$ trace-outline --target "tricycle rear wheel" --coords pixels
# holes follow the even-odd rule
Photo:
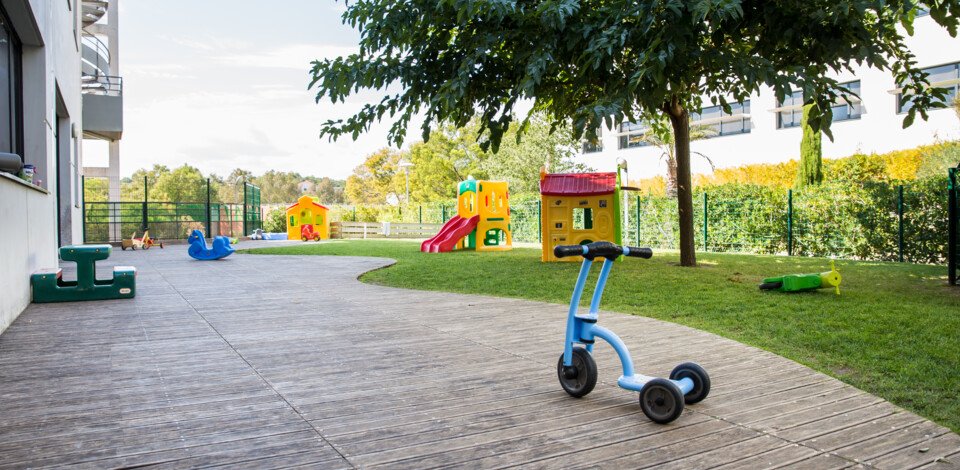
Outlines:
[[[566,371],[563,362],[563,354],[560,355],[557,368],[559,381],[563,389],[570,395],[577,398],[585,396],[593,390],[596,384],[598,376],[597,367],[595,362],[591,354],[581,347],[574,347],[572,353],[572,367]]]
[[[690,378],[693,382],[694,386],[692,390],[683,397],[686,404],[692,404],[700,402],[708,396],[711,384],[709,376],[705,370],[697,364],[692,362],[687,362],[679,365],[674,368],[669,377],[672,380],[680,380],[684,378]]]

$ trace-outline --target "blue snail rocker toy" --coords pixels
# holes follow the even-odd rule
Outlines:
[[[570,395],[578,398],[589,394],[595,386],[598,378],[597,366],[592,356],[595,338],[599,338],[610,344],[617,353],[622,364],[623,372],[617,383],[622,388],[638,392],[641,409],[648,418],[657,423],[664,424],[671,422],[680,416],[685,404],[694,404],[706,398],[710,389],[710,380],[706,370],[694,363],[683,363],[674,368],[668,379],[651,377],[635,373],[632,359],[625,344],[615,333],[598,325],[599,304],[610,272],[616,260],[621,256],[636,257],[648,259],[654,255],[649,248],[639,248],[616,245],[610,242],[601,241],[583,245],[555,246],[554,253],[557,258],[580,256],[584,258],[570,304],[563,352],[558,362],[558,378],[563,389]],[[580,301],[592,263],[597,258],[604,259],[588,313],[578,313]]]
[[[187,252],[192,258],[203,261],[218,260],[226,257],[234,253],[235,249],[231,246],[229,237],[221,236],[215,237],[212,242],[213,244],[212,249],[208,247],[203,233],[199,230],[193,230],[188,238],[189,247]]]

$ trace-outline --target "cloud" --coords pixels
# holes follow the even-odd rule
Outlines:
[[[196,75],[186,73],[189,69],[181,64],[135,64],[131,65],[127,64],[123,71],[124,77],[146,77],[167,80],[176,80],[197,79]]]
[[[341,46],[318,44],[293,44],[274,48],[256,51],[244,50],[238,50],[218,55],[215,59],[218,63],[233,67],[278,68],[287,69],[308,70],[312,61],[320,59],[330,59],[355,53],[359,51],[358,47]]]

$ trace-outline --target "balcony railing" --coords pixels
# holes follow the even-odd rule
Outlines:
[[[84,73],[88,75],[110,75],[110,71],[111,55],[108,47],[101,39],[94,35],[88,34],[83,34],[82,39],[83,52],[81,55],[82,61],[85,66]]]
[[[88,75],[83,75],[81,87],[84,94],[92,94],[106,96],[122,96],[123,92],[123,82],[122,77],[101,75],[96,76]]]
[[[81,14],[83,26],[86,27],[96,23],[106,14],[109,7],[109,1],[105,0],[83,0],[81,8]]]

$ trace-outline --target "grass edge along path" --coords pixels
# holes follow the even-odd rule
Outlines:
[[[828,259],[732,254],[700,253],[698,268],[679,268],[677,253],[663,252],[648,260],[627,259],[614,267],[604,297],[604,310],[651,317],[704,330],[781,355],[839,379],[952,429],[960,433],[960,291],[946,285],[944,267],[880,262],[837,261],[843,280],[839,298],[830,290],[796,294],[760,292],[757,287],[762,278],[785,274],[829,271]],[[509,252],[478,253],[472,251],[435,254],[419,253],[419,243],[398,241],[339,240],[328,242],[247,250],[250,254],[371,256],[396,259],[396,265],[360,276],[364,282],[386,286],[516,298],[567,304],[580,263],[540,263],[538,249],[515,249]],[[590,299],[590,286],[583,299]],[[600,269],[594,267],[592,281]]]

